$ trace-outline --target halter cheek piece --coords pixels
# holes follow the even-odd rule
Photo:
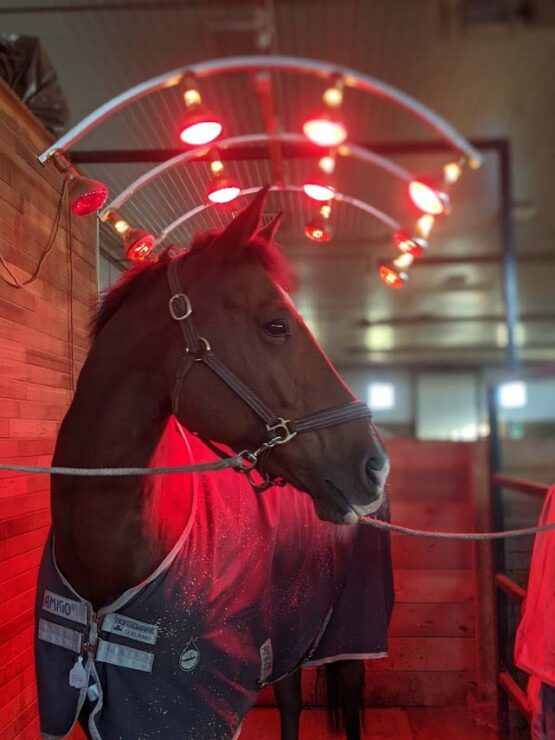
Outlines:
[[[178,411],[182,387],[189,371],[195,362],[201,362],[207,366],[257,414],[265,424],[269,438],[254,451],[245,450],[239,453],[243,461],[239,471],[247,475],[254,488],[262,489],[279,482],[260,470],[260,465],[276,446],[288,443],[298,434],[333,426],[354,420],[371,417],[371,412],[362,401],[354,401],[319,411],[296,420],[289,420],[276,416],[256,394],[212,352],[209,340],[197,334],[192,317],[193,310],[188,296],[182,292],[177,272],[177,260],[172,260],[168,267],[168,280],[171,292],[168,306],[171,317],[180,324],[185,344],[185,353],[179,364],[172,396],[172,407],[175,415]],[[266,482],[261,486],[255,483],[251,475],[256,468]],[[219,450],[208,443],[218,454],[222,454]]]

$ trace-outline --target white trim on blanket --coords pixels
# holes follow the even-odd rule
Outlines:
[[[350,653],[340,654],[312,661],[312,660],[302,665],[303,667],[320,666],[337,661],[348,660],[364,660],[368,659],[371,660],[384,658],[388,658],[388,653],[386,652],[370,653]]]

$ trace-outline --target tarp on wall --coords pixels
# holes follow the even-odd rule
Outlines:
[[[38,38],[11,34],[0,34],[0,76],[51,133],[57,137],[63,135],[69,119],[69,110],[65,96],[58,81],[57,75],[49,56]]]

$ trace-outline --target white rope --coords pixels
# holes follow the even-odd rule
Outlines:
[[[492,540],[528,536],[543,532],[555,530],[555,523],[547,524],[541,526],[510,530],[499,532],[468,533],[435,531],[414,529],[381,521],[376,519],[360,518],[359,523],[366,525],[372,526],[376,528],[414,537],[443,539],[452,540],[471,540],[469,541]]]
[[[155,475],[215,471],[241,466],[243,461],[240,455],[223,460],[192,465],[152,468],[86,468],[35,466],[14,465],[0,464],[0,470],[8,470],[18,472],[82,476],[82,477],[105,476]],[[360,518],[358,523],[379,529],[405,535],[422,538],[434,538],[438,539],[480,541],[529,536],[548,531],[555,530],[555,523],[540,526],[509,530],[502,532],[469,533],[420,530],[397,525],[371,518]]]

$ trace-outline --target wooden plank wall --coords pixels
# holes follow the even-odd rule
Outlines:
[[[475,693],[478,689],[474,557],[472,543],[410,538],[394,534],[392,542],[395,574],[396,604],[391,622],[388,658],[366,662],[365,704],[374,707],[464,705],[470,692]],[[389,484],[393,522],[415,528],[473,532],[475,519],[471,480],[474,444],[420,441],[408,439],[391,439],[386,441],[392,462],[392,471]],[[321,703],[321,693],[316,691],[316,669],[305,669],[303,677],[304,702],[308,705]],[[273,704],[271,689],[264,689],[259,704]]]
[[[96,296],[96,224],[94,218],[69,220],[67,195],[54,245],[35,283],[23,289],[12,288],[0,277],[0,461],[4,463],[49,465],[58,427],[71,398],[73,377],[77,375],[88,345],[88,321]],[[33,625],[33,604],[38,563],[49,524],[48,476],[0,472],[0,735],[2,739],[38,737],[32,641]],[[51,232],[62,188],[62,178],[52,167],[42,168],[35,158],[50,142],[49,134],[2,83],[0,91],[0,254],[21,282],[34,271]],[[71,277],[69,227],[71,231],[72,273]],[[0,275],[9,277],[1,264]],[[68,295],[72,279],[72,300]]]

